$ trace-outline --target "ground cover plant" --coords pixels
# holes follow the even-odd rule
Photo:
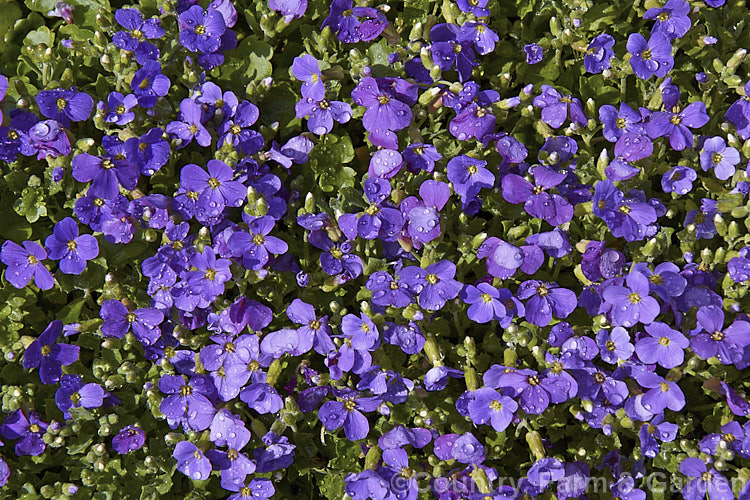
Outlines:
[[[750,365],[750,201],[750,93],[748,9],[740,0],[601,1],[419,0],[376,2],[341,0],[202,1],[0,0],[0,189],[2,273],[0,319],[0,491],[2,498],[187,499],[215,498],[408,499],[624,498],[750,499],[750,437],[747,369]]]

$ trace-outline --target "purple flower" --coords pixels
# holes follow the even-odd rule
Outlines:
[[[690,481],[683,487],[682,492],[683,497],[687,500],[701,500],[705,498],[707,494],[711,500],[730,500],[735,498],[729,481],[713,467],[709,470],[704,461],[699,458],[688,457],[684,459],[679,466],[680,472],[686,476],[695,478]]]
[[[309,131],[317,135],[324,135],[328,133],[332,130],[334,120],[342,124],[348,122],[352,116],[352,110],[349,104],[339,101],[332,101],[325,98],[325,89],[317,90],[311,90],[308,90],[308,96],[304,96],[295,106],[296,114],[297,118],[309,117],[307,125]]]
[[[364,77],[352,92],[351,97],[356,104],[367,108],[362,119],[363,126],[370,132],[369,139],[374,145],[394,150],[398,149],[397,138],[394,132],[407,127],[411,121],[412,117],[411,107],[400,99],[398,93],[380,88],[378,81],[371,77]]]
[[[142,136],[138,137],[132,137],[127,140],[123,148],[119,145],[120,155],[124,148],[125,156],[145,175],[150,176],[159,171],[162,166],[166,164],[170,157],[170,147],[168,142],[162,138],[163,134],[163,130],[158,127],[154,127]],[[117,154],[108,149],[113,154]]]
[[[289,443],[287,436],[278,436],[272,430],[262,437],[264,447],[256,448],[253,453],[257,464],[257,472],[264,473],[287,468],[294,462],[294,452],[296,445]]]
[[[130,162],[107,156],[103,157],[94,156],[87,153],[80,153],[72,159],[72,173],[74,178],[80,182],[92,182],[88,194],[108,200],[112,200],[120,194],[120,185],[127,190],[135,189],[139,176],[137,168]]]
[[[213,9],[205,10],[198,5],[193,5],[179,15],[179,22],[181,30],[179,36],[180,43],[188,50],[192,52],[198,52],[206,54],[217,52],[221,44],[221,38],[224,34],[226,30],[226,25],[223,17],[219,11]]]
[[[160,24],[160,19],[156,18],[151,18],[144,21],[142,14],[136,8],[129,8],[125,9],[118,9],[115,13],[115,20],[124,28],[129,31],[119,31],[114,34],[112,40],[114,45],[118,48],[136,53],[136,60],[139,64],[143,64],[148,60],[158,58],[158,49],[143,39],[155,39],[160,38],[164,35],[165,31]],[[151,56],[156,52],[156,57]]]
[[[472,285],[467,285],[461,293],[461,298],[466,304],[471,304],[467,312],[469,318],[478,323],[486,323],[493,319],[500,321],[503,320],[507,313],[504,303],[500,299],[500,290],[487,283],[480,283],[476,286]]]
[[[627,43],[627,50],[631,55],[630,64],[637,77],[643,79],[648,79],[653,75],[660,77],[665,77],[674,66],[674,60],[671,54],[672,47],[669,39],[661,33],[652,33],[648,43],[643,36],[638,33],[632,33],[629,37]]]
[[[554,128],[559,128],[565,121],[569,115],[572,122],[584,127],[587,125],[588,121],[584,115],[582,105],[580,100],[569,95],[562,95],[555,89],[548,85],[542,85],[542,94],[533,99],[533,105],[542,109],[541,116],[543,122]]]
[[[225,288],[224,283],[230,279],[232,275],[229,268],[230,264],[229,259],[216,258],[215,252],[212,248],[207,246],[202,253],[197,253],[192,256],[190,263],[196,270],[187,272],[184,277],[188,281],[188,285],[193,289],[193,293],[199,293],[206,301],[212,301],[224,292]]]
[[[274,495],[275,489],[270,479],[252,479],[247,485],[237,489],[237,493],[229,496],[226,500],[265,500],[269,499]],[[235,492],[235,485],[226,485],[225,488]]]
[[[670,380],[666,380],[655,373],[646,371],[638,371],[634,376],[637,382],[644,388],[649,389],[643,394],[642,401],[643,407],[649,412],[653,414],[659,413],[668,408],[674,411],[680,411],[685,405],[685,397],[677,383]]]
[[[616,42],[610,34],[603,33],[595,37],[590,43],[584,57],[584,67],[587,72],[597,74],[610,67],[612,58],[614,57],[614,52],[612,48]]]
[[[447,168],[447,176],[449,181],[453,183],[454,191],[464,199],[473,198],[480,193],[481,188],[492,188],[495,183],[495,176],[486,168],[487,162],[469,157],[465,155],[461,155],[451,159],[448,163]]]
[[[395,273],[395,278],[385,271],[377,271],[368,277],[365,287],[373,292],[370,300],[374,304],[382,306],[392,306],[402,308],[410,304],[412,300],[413,294],[409,286],[406,282],[401,280],[398,272]]]
[[[32,241],[26,241],[22,242],[23,247],[7,239],[3,244],[0,253],[0,259],[7,267],[4,277],[16,288],[24,288],[33,277],[36,286],[43,290],[50,290],[54,285],[54,278],[42,261],[47,258],[47,253],[41,245]]]
[[[130,83],[131,88],[138,100],[138,104],[144,108],[150,108],[156,105],[158,98],[164,96],[168,93],[171,83],[168,77],[162,74],[159,62],[149,60],[145,62],[142,68],[136,71]]]
[[[630,342],[630,336],[625,328],[619,327],[614,327],[611,331],[603,330],[599,330],[596,337],[596,341],[600,351],[600,355],[603,361],[612,364],[617,364],[619,360],[625,361],[629,359],[635,350],[634,346]]]
[[[177,460],[177,470],[189,477],[196,480],[200,480],[207,479],[211,473],[212,467],[210,460],[206,457],[201,449],[191,442],[187,441],[180,441],[176,446],[173,453],[173,457]]]
[[[307,0],[269,0],[268,4],[270,9],[280,13],[284,16],[284,21],[288,23],[295,19],[302,17],[305,13],[307,8]]]
[[[42,115],[48,118],[53,119],[61,123],[66,128],[70,127],[71,121],[86,121],[90,116],[94,106],[94,101],[88,94],[76,91],[76,88],[65,90],[66,89],[44,90],[39,92],[36,97],[37,104]]]
[[[68,156],[71,151],[70,141],[61,123],[55,120],[44,120],[34,124],[28,129],[28,133],[20,136],[21,144],[20,152],[26,156],[32,156],[36,154],[38,160],[42,160],[49,156],[56,158],[60,156]]]
[[[417,173],[420,169],[430,173],[434,170],[435,164],[443,158],[442,156],[432,144],[414,143],[406,148],[402,153],[402,158],[410,172]]]
[[[641,114],[635,111],[625,103],[621,103],[618,111],[614,106],[608,105],[601,106],[599,109],[599,118],[603,126],[603,134],[606,139],[611,142],[616,142],[624,133],[630,133],[640,135],[644,134],[645,128]]]
[[[722,137],[716,136],[705,140],[703,144],[703,149],[700,154],[700,161],[702,169],[707,172],[712,167],[717,178],[721,180],[726,180],[732,177],[735,172],[735,167],[740,161],[740,155],[736,148],[728,147]]]
[[[325,93],[325,85],[322,80],[322,75],[319,61],[309,54],[305,54],[294,58],[292,65],[292,73],[296,79],[303,82],[301,92],[304,97],[316,95],[320,95]]]
[[[462,141],[475,138],[485,143],[489,141],[484,138],[490,136],[495,130],[496,122],[496,118],[491,106],[495,102],[500,101],[500,96],[495,90],[485,90],[477,93],[473,100],[464,104],[461,110],[457,112],[457,116],[450,121],[449,130],[452,135]]]
[[[224,163],[218,160],[213,159],[208,161],[207,167],[208,172],[196,165],[190,164],[183,167],[180,173],[180,186],[190,191],[199,193],[196,203],[196,220],[213,225],[220,221],[223,211],[226,206],[234,207],[241,206],[246,196],[246,188],[238,181],[233,181],[234,171]]]
[[[57,383],[62,373],[61,366],[73,364],[79,357],[80,346],[65,344],[57,344],[56,341],[62,332],[63,325],[61,321],[54,319],[35,341],[31,343],[24,353],[23,366],[28,369],[38,367],[40,368],[40,379],[45,384]]]
[[[611,314],[613,322],[616,326],[632,327],[637,323],[649,324],[653,322],[660,310],[659,304],[654,298],[649,296],[649,279],[639,272],[630,272],[626,278],[626,286],[608,286],[603,293],[603,297],[606,303],[611,304]]]
[[[564,464],[555,458],[543,458],[536,461],[532,466],[527,473],[528,480],[531,484],[544,490],[548,487],[551,482],[560,481],[565,475],[565,469]]]
[[[353,240],[358,236],[365,239],[373,239],[378,238],[385,241],[395,241],[402,230],[404,221],[400,211],[384,204],[391,192],[391,186],[389,180],[378,177],[368,177],[364,183],[365,195],[370,204],[366,210],[357,214],[342,214],[338,221],[339,227],[349,240]]]
[[[467,39],[461,35],[461,30],[456,24],[450,23],[443,23],[433,26],[430,32],[430,39],[432,42],[430,49],[434,63],[443,71],[448,71],[455,65],[461,83],[471,79],[473,68],[478,65],[473,47],[474,43],[474,39]]]
[[[696,317],[698,325],[692,333],[690,344],[691,349],[702,359],[707,359],[716,356],[722,364],[727,365],[732,364],[740,360],[745,347],[750,344],[750,323],[743,321],[737,321],[724,329],[725,314],[721,308],[713,305],[699,307]]]
[[[379,9],[368,7],[353,7],[353,0],[332,0],[330,7],[329,15],[323,22],[321,28],[328,26],[336,33],[338,40],[344,43],[356,43],[360,41],[369,42],[378,37],[386,28],[389,24],[384,14]]]
[[[684,350],[688,347],[689,343],[688,339],[680,333],[670,328],[665,323],[655,322],[645,326],[646,331],[649,336],[641,338],[635,345],[635,351],[641,361],[647,364],[658,364],[663,367],[669,369],[681,365],[684,360]]]
[[[503,396],[494,389],[488,388],[477,389],[473,394],[473,399],[469,402],[468,407],[470,417],[473,422],[479,424],[484,424],[489,423],[495,431],[502,432],[508,427],[518,406],[514,400],[506,396]]]
[[[100,327],[104,336],[123,338],[126,333],[132,329],[134,335],[144,346],[151,345],[160,337],[161,333],[158,327],[164,319],[163,313],[157,309],[145,308],[130,312],[119,300],[107,300],[102,303],[100,314],[105,323]]]
[[[133,425],[128,425],[119,431],[112,439],[112,447],[118,454],[126,454],[139,449],[145,444],[145,432],[140,428]]]
[[[653,7],[647,10],[644,15],[644,19],[655,19],[656,21],[652,29],[652,33],[659,33],[671,39],[675,39],[680,38],[685,35],[691,26],[691,21],[689,16],[690,10],[690,6],[686,0],[669,0],[663,7]]]
[[[18,409],[11,413],[0,426],[0,434],[7,439],[20,439],[15,446],[16,455],[21,456],[36,456],[40,455],[44,452],[46,445],[42,437],[49,425],[42,421],[39,414],[34,411],[29,412],[28,419],[22,410]]]
[[[541,376],[536,371],[524,369],[518,370],[503,370],[495,381],[486,372],[484,380],[485,384],[494,388],[508,388],[513,390],[514,397],[520,398],[520,406],[527,414],[540,414],[546,410],[550,403],[560,403],[569,399],[574,383],[562,376]]]
[[[693,145],[693,135],[689,128],[698,128],[708,123],[709,119],[703,102],[698,101],[689,104],[681,112],[677,106],[672,112],[656,112],[652,114],[646,126],[646,130],[649,136],[653,139],[664,136],[669,137],[671,147],[676,151],[680,151]],[[726,171],[726,167],[722,167],[722,173]]]
[[[457,4],[462,12],[472,13],[475,17],[486,17],[490,15],[490,10],[486,8],[489,0],[457,0]]]
[[[55,401],[59,409],[65,414],[66,418],[70,418],[70,414],[69,409],[78,407],[89,408],[97,408],[102,406],[104,394],[102,387],[95,383],[84,384],[80,375],[63,375],[60,380],[60,387],[55,394]]]
[[[679,165],[672,167],[663,174],[661,182],[662,188],[665,193],[673,192],[684,195],[692,190],[692,184],[697,178],[697,174],[692,167]],[[713,158],[709,158],[709,162],[713,160]]]
[[[206,147],[211,145],[211,135],[201,122],[202,112],[201,106],[192,100],[186,98],[181,101],[180,108],[180,116],[183,121],[174,121],[169,123],[165,130],[169,134],[174,135],[181,140],[180,148],[187,146],[194,138],[201,147]]]
[[[562,182],[568,174],[557,172],[549,168],[540,165],[533,168],[532,173],[534,177],[535,186],[521,176],[514,174],[507,174],[502,179],[502,194],[505,200],[514,204],[524,203],[524,208],[529,215],[545,220],[553,226],[558,226],[570,221],[573,216],[573,206],[566,200],[558,194],[550,194],[546,191],[553,188]]]
[[[110,92],[107,101],[107,105],[110,110],[105,117],[105,122],[121,126],[125,125],[131,122],[135,119],[135,113],[131,111],[138,103],[138,98],[132,94],[125,96],[118,92]]]
[[[49,257],[54,260],[59,260],[59,269],[66,274],[80,274],[85,270],[87,261],[97,257],[99,251],[98,242],[93,236],[86,234],[79,236],[78,226],[72,218],[68,217],[56,223],[52,233],[45,242]]]
[[[249,270],[258,270],[264,268],[269,261],[271,254],[281,255],[287,252],[288,246],[286,242],[274,236],[268,234],[274,229],[275,220],[269,215],[253,218],[248,225],[248,232],[240,231],[233,233],[229,239],[228,244],[233,256],[242,258],[243,265]]]
[[[380,404],[380,398],[374,397],[360,397],[355,391],[334,389],[334,395],[338,397],[336,401],[325,401],[318,411],[318,417],[325,429],[334,430],[343,427],[347,439],[351,441],[357,441],[365,438],[369,432],[369,424],[362,411],[367,412],[374,411]]]
[[[216,392],[209,377],[202,375],[194,375],[188,382],[180,375],[164,375],[159,379],[158,386],[160,391],[169,395],[162,400],[159,409],[168,419],[171,427],[175,428],[178,422],[181,422],[185,430],[203,431],[210,426],[216,412],[208,397]]]
[[[750,97],[750,81],[744,85],[744,95],[732,104],[727,110],[723,119],[735,125],[737,134],[744,140],[750,138]]]
[[[562,319],[570,315],[577,306],[577,298],[575,292],[559,286],[553,283],[547,283],[536,280],[526,280],[520,286],[517,293],[518,299],[522,300],[531,299],[526,302],[525,317],[531,323],[540,326],[546,326],[551,322],[553,314],[558,318]]]
[[[286,313],[290,320],[297,324],[302,325],[297,331],[298,336],[304,341],[306,345],[311,345],[304,350],[305,353],[312,347],[320,354],[325,356],[331,351],[335,350],[335,346],[330,337],[332,331],[328,323],[328,315],[318,318],[313,306],[299,299],[294,299],[291,304],[287,307]]]
[[[264,141],[262,135],[258,132],[249,128],[259,119],[259,112],[258,107],[248,101],[242,101],[237,107],[233,117],[227,116],[225,120],[218,128],[219,136],[218,145],[228,144],[248,155],[256,154],[263,147]]]
[[[456,267],[451,261],[442,260],[423,269],[413,266],[405,268],[401,272],[404,281],[419,298],[419,305],[424,309],[433,311],[441,309],[447,301],[457,297],[463,285],[454,279]]]
[[[529,64],[536,64],[542,61],[544,55],[544,51],[542,47],[535,43],[524,45],[524,50],[526,54],[526,62]]]

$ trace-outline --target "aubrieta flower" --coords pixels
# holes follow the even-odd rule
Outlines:
[[[539,45],[535,43],[524,45],[524,51],[526,55],[526,62],[529,64],[536,64],[542,61],[544,54],[544,49]]]
[[[285,254],[288,249],[288,244],[279,238],[268,234],[275,228],[275,220],[270,215],[255,217],[248,223],[248,232],[240,231],[233,233],[228,242],[229,249],[234,257],[241,257],[245,269],[256,270],[262,269],[269,261],[272,254],[279,255]]]
[[[292,73],[297,80],[302,81],[301,92],[303,97],[324,94],[326,89],[322,77],[319,61],[309,54],[305,54],[295,57],[291,67]]]
[[[125,160],[119,160],[108,155],[100,157],[86,153],[82,153],[75,156],[72,161],[72,173],[74,178],[80,182],[92,182],[87,193],[110,201],[119,195],[121,186],[128,191],[136,188],[140,173],[134,165]]]
[[[64,414],[66,419],[70,417],[70,408],[75,408],[79,407],[88,408],[98,408],[103,404],[104,391],[101,386],[95,383],[84,384],[81,375],[73,374],[75,375],[63,375],[60,380],[60,387],[55,394],[55,401],[58,407]]]
[[[723,119],[735,125],[737,135],[744,140],[750,139],[750,80],[745,85],[743,89],[744,94],[740,98],[730,105],[725,114]]]
[[[164,319],[164,313],[158,309],[148,308],[135,309],[132,313],[119,300],[111,299],[103,302],[100,311],[100,315],[104,322],[101,326],[103,336],[110,337],[123,338],[127,332],[131,330],[138,340],[145,346],[153,344],[160,337],[161,333],[158,327]]]
[[[302,325],[297,331],[298,336],[304,340],[305,344],[309,344],[315,351],[324,356],[335,349],[333,342],[330,337],[332,331],[328,323],[328,316],[326,315],[319,318],[313,306],[299,299],[294,299],[291,304],[287,307],[286,313],[290,320],[297,324]]]
[[[26,156],[33,156],[35,153],[38,160],[42,160],[48,157],[56,158],[62,156],[68,156],[71,152],[71,144],[63,126],[60,122],[51,119],[37,122],[28,129],[28,133],[20,136],[21,144],[20,153]]]
[[[357,392],[352,390],[341,390],[333,388],[333,393],[336,398],[336,401],[325,401],[318,411],[318,418],[326,430],[335,430],[343,427],[347,440],[356,441],[363,439],[368,435],[370,427],[367,418],[362,412],[372,412],[380,405],[381,401],[380,397],[360,397]]]
[[[730,484],[728,480],[712,466],[709,471],[704,461],[699,458],[688,457],[681,462],[679,468],[681,473],[689,477],[696,478],[691,480],[683,487],[682,492],[683,497],[687,500],[701,500],[705,498],[707,494],[711,500],[730,500],[735,498]]]
[[[494,389],[490,388],[481,388],[473,392],[473,398],[468,405],[469,414],[472,421],[477,424],[485,424],[489,423],[495,431],[502,432],[509,426],[515,412],[518,408],[518,404],[514,400],[507,396],[503,396]]]
[[[592,40],[587,48],[584,58],[584,67],[587,72],[595,74],[601,73],[604,70],[610,68],[611,64],[611,60],[614,56],[614,52],[612,49],[615,43],[614,38],[608,34],[604,33],[597,36]]]
[[[474,43],[474,39],[466,39],[462,36],[460,27],[452,23],[441,23],[433,26],[430,32],[430,39],[432,43],[430,47],[430,51],[434,62],[442,71],[447,71],[455,66],[459,77],[459,81],[463,82],[471,79],[473,68],[478,65],[473,47]]]
[[[55,343],[64,328],[61,320],[53,320],[35,341],[31,343],[24,353],[23,366],[27,369],[39,367],[40,378],[43,384],[50,384],[58,382],[62,373],[61,366],[73,364],[79,357],[80,347],[76,345]]]
[[[370,7],[353,7],[353,0],[333,0],[330,6],[329,16],[323,21],[321,28],[328,26],[336,33],[338,40],[344,43],[356,43],[361,41],[368,42],[374,40],[386,29],[389,24],[384,14],[378,9]]]
[[[237,105],[235,113],[231,116],[227,115],[224,121],[217,129],[219,136],[218,145],[228,144],[239,150],[246,155],[251,155],[256,153],[262,149],[264,142],[262,135],[258,132],[250,128],[259,119],[259,112],[258,107],[248,101],[243,101]]]
[[[158,50],[150,43],[145,41],[145,39],[156,39],[160,38],[164,35],[165,31],[161,26],[160,18],[152,18],[144,20],[142,15],[136,8],[128,8],[124,9],[118,9],[115,13],[115,20],[128,31],[117,31],[113,36],[112,41],[115,46],[121,49],[136,53],[136,61],[140,64],[144,64],[147,60],[152,59],[149,54],[158,54]]]
[[[521,300],[529,299],[525,306],[525,317],[531,323],[540,326],[546,326],[551,322],[553,315],[558,318],[563,319],[570,315],[577,306],[577,298],[575,292],[561,287],[556,284],[534,280],[527,280],[521,284],[516,295]]]
[[[226,485],[225,488],[231,491],[237,491],[237,493],[229,496],[226,500],[266,500],[271,498],[275,493],[275,489],[271,480],[270,479],[251,479],[246,485],[239,487],[236,485]]]
[[[398,82],[394,81],[397,85],[393,87],[396,91],[392,90],[392,87],[384,82],[383,89],[376,79],[368,76],[361,79],[356,88],[352,90],[351,97],[356,104],[367,108],[362,118],[362,125],[370,132],[369,139],[374,145],[394,150],[398,149],[398,140],[394,132],[407,127],[412,120],[412,111],[410,105],[403,101],[403,94],[398,92]]]
[[[133,425],[128,425],[120,430],[112,439],[112,448],[119,454],[126,454],[139,449],[145,444],[145,431],[142,429]]]
[[[207,429],[211,424],[216,411],[208,397],[216,393],[210,378],[205,375],[195,375],[188,381],[180,375],[164,375],[159,379],[158,386],[159,390],[167,395],[161,402],[159,409],[168,419],[170,427],[174,428],[181,422],[185,430],[201,431]]]
[[[648,41],[639,33],[632,33],[629,37],[627,43],[627,50],[631,55],[630,64],[636,76],[642,79],[648,79],[653,75],[660,77],[665,77],[674,66],[674,60],[671,55],[672,47],[669,38],[660,33],[653,33]]]
[[[669,136],[670,145],[675,151],[680,151],[688,147],[692,147],[694,138],[690,128],[699,128],[706,124],[710,119],[706,111],[705,103],[698,101],[690,104],[680,111],[678,107],[673,108],[672,112],[656,112],[652,113],[646,126],[646,130],[649,136],[653,139],[664,136]]]
[[[198,52],[206,54],[217,52],[221,44],[221,38],[224,34],[227,28],[223,17],[219,11],[213,9],[205,10],[199,5],[193,5],[179,15],[179,21],[181,29],[179,36],[180,43],[187,49],[192,52]]]
[[[470,304],[467,313],[469,318],[478,323],[486,323],[493,319],[500,321],[506,316],[507,312],[504,304],[500,299],[500,294],[499,290],[488,283],[480,283],[476,286],[472,285],[468,285],[461,291],[461,298],[465,303]]]
[[[374,239],[378,238],[384,241],[395,241],[402,230],[404,221],[401,212],[385,203],[392,190],[389,180],[378,177],[369,177],[364,182],[364,193],[370,205],[365,210],[356,214],[345,213],[340,216],[338,220],[339,227],[349,240],[353,240],[358,236],[364,239]]]
[[[204,452],[191,442],[187,441],[180,441],[176,446],[173,452],[173,456],[177,462],[177,470],[189,477],[196,480],[207,479],[211,473],[212,469],[211,461],[205,456]]]
[[[555,89],[549,85],[542,85],[542,93],[534,98],[532,102],[534,106],[542,109],[541,114],[542,121],[553,128],[560,128],[569,116],[572,122],[584,127],[587,125],[588,121],[584,114],[580,99],[567,95],[562,95]]]
[[[536,186],[517,174],[506,174],[501,181],[503,198],[510,203],[517,204],[523,203],[527,213],[533,217],[543,219],[553,226],[558,226],[570,221],[573,216],[573,206],[566,200],[558,194],[551,194],[546,191],[553,188],[565,180],[567,173],[561,173],[544,166],[538,165],[531,170]]]
[[[401,154],[404,162],[408,170],[413,173],[417,173],[421,170],[431,173],[434,169],[436,162],[440,161],[443,157],[432,144],[414,143],[408,146]]]
[[[639,272],[630,272],[626,278],[626,286],[610,286],[604,289],[603,296],[605,302],[611,305],[611,316],[615,326],[631,327],[640,322],[646,325],[652,323],[661,310],[655,298],[649,296],[649,279]]]
[[[714,174],[719,180],[726,180],[732,177],[735,172],[735,167],[740,161],[740,153],[733,147],[728,147],[723,137],[715,136],[705,140],[703,144],[703,148],[700,154],[700,162],[703,170],[707,171],[713,168]]]
[[[745,347],[750,345],[750,323],[743,321],[737,321],[724,329],[725,314],[721,308],[713,305],[709,305],[699,308],[696,315],[697,327],[693,332],[690,341],[690,346],[694,353],[704,360],[716,356],[722,364],[727,365],[733,364],[741,359]]]
[[[138,105],[138,98],[133,94],[129,94],[125,96],[119,92],[110,92],[107,99],[107,104],[109,111],[105,117],[105,122],[121,126],[125,125],[131,122],[135,119],[135,113],[131,110]]]
[[[613,105],[604,105],[599,108],[599,118],[603,126],[603,134],[606,139],[611,142],[617,142],[620,137],[626,133],[632,133],[638,135],[642,135],[645,130],[645,126],[642,122],[643,118],[641,114],[632,109],[627,103],[621,103],[618,111]]]
[[[179,148],[185,147],[195,139],[198,144],[203,147],[211,146],[211,135],[202,123],[202,110],[201,106],[191,99],[186,98],[181,101],[180,106],[180,115],[181,121],[172,121],[166,126],[165,131],[169,134],[176,136],[181,142]]]
[[[41,420],[40,415],[35,411],[29,411],[28,418],[20,408],[9,414],[8,416],[0,427],[0,434],[7,439],[20,439],[15,446],[15,453],[19,456],[37,456],[42,454],[47,447],[42,437],[49,425]]]
[[[447,176],[449,181],[453,183],[454,191],[464,199],[471,199],[478,195],[482,188],[492,188],[495,183],[495,176],[486,168],[487,162],[464,155],[460,155],[451,159],[448,163],[447,168]]]
[[[459,8],[463,12],[471,13],[477,17],[486,17],[490,15],[490,10],[486,8],[489,0],[457,0],[457,4]]]
[[[71,121],[77,122],[87,120],[91,115],[94,105],[92,97],[85,93],[77,91],[74,87],[70,89],[44,90],[39,92],[36,97],[36,102],[42,115],[48,118],[58,121],[66,128],[70,127]]]
[[[663,174],[661,182],[661,186],[665,193],[673,192],[682,195],[686,194],[692,190],[692,184],[697,178],[697,174],[695,170],[688,166],[677,165],[677,166],[672,167]]]
[[[308,95],[303,97],[295,106],[296,114],[297,118],[308,117],[307,127],[309,131],[317,135],[324,135],[328,133],[332,130],[334,120],[339,123],[346,123],[352,118],[352,110],[349,104],[339,101],[333,101],[325,98],[325,90],[318,87],[308,90]]]
[[[744,458],[749,458],[748,451],[744,446],[746,431],[737,421],[731,421],[721,426],[721,433],[712,433],[702,438],[699,444],[699,450],[704,453],[715,455],[725,446],[739,455]]]
[[[201,222],[213,225],[219,222],[225,207],[236,207],[241,206],[247,195],[245,187],[238,181],[233,181],[234,171],[222,161],[213,159],[207,162],[207,171],[194,164],[189,164],[183,167],[180,172],[180,185],[187,190],[198,193],[196,204],[196,219]]]
[[[671,39],[675,39],[680,38],[685,35],[691,26],[691,21],[689,16],[690,10],[690,6],[686,0],[668,0],[664,7],[653,7],[647,10],[644,15],[644,19],[655,19],[656,21],[652,29],[652,33],[659,33]]]
[[[657,364],[665,368],[670,369],[682,364],[684,360],[684,350],[689,346],[689,340],[679,332],[670,328],[667,324],[660,322],[654,322],[645,326],[645,329],[649,336],[643,337],[635,343],[635,351],[641,361],[647,364]]]
[[[638,371],[633,376],[641,387],[648,389],[643,395],[642,402],[644,408],[653,414],[657,414],[662,412],[667,408],[676,411],[680,411],[685,405],[685,397],[682,391],[676,382],[665,379],[653,372],[645,371]]]
[[[159,97],[163,97],[168,93],[171,83],[168,77],[162,74],[161,65],[155,61],[147,60],[141,69],[136,71],[130,83],[131,88],[138,100],[139,107],[150,108],[156,105]]]
[[[630,342],[630,336],[627,330],[621,327],[615,327],[610,331],[602,329],[597,333],[596,340],[602,360],[611,364],[616,364],[620,361],[626,361],[631,357],[635,349]]]
[[[54,285],[54,278],[42,261],[47,258],[47,253],[41,245],[33,241],[23,241],[22,246],[7,239],[2,245],[0,252],[0,259],[7,267],[5,274],[5,279],[18,289],[26,287],[32,278],[37,287],[43,290],[50,290]]]
[[[269,0],[268,4],[270,9],[280,13],[284,18],[285,23],[289,23],[293,20],[301,17],[305,14],[307,7],[307,0]]]
[[[96,258],[99,253],[99,247],[96,238],[87,234],[80,235],[77,223],[72,218],[68,217],[55,224],[52,234],[44,241],[50,259],[59,260],[59,269],[66,274],[80,274],[85,270],[87,261]]]

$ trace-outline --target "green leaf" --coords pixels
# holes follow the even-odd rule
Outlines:
[[[31,223],[35,223],[40,217],[48,215],[45,202],[43,189],[38,187],[34,188],[28,187],[22,191],[21,199],[20,197],[14,204],[14,209],[17,214],[26,218]]]

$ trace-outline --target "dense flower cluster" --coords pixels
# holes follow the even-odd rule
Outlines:
[[[117,8],[108,34],[130,72],[102,96],[100,86],[45,88],[0,117],[0,156],[7,179],[35,158],[51,166],[44,188],[67,199],[47,215],[52,227],[10,233],[0,249],[6,283],[61,304],[73,289],[85,294],[74,319],[47,318],[42,332],[26,330],[4,357],[38,373],[47,402],[29,392],[25,404],[8,407],[0,431],[16,452],[0,455],[0,486],[14,480],[8,461],[44,454],[98,416],[106,421],[108,439],[90,453],[127,459],[168,446],[159,458],[195,482],[222,489],[233,500],[293,494],[284,471],[301,462],[307,476],[327,445],[326,460],[344,460],[334,480],[318,478],[329,498],[416,500],[422,487],[418,472],[431,471],[435,498],[579,498],[594,478],[602,478],[615,498],[644,499],[648,474],[659,467],[684,476],[684,498],[750,498],[750,489],[729,485],[734,472],[750,460],[750,432],[742,373],[750,364],[750,317],[745,312],[750,250],[737,219],[747,215],[747,144],[750,133],[750,83],[733,82],[741,98],[727,106],[683,97],[690,90],[676,69],[676,53],[704,14],[685,0],[672,0],[642,12],[651,33],[632,32],[625,38],[603,33],[577,42],[576,77],[617,73],[624,80],[621,96],[597,107],[598,96],[579,95],[549,79],[510,85],[485,75],[481,65],[503,45],[486,0],[459,0],[410,43],[400,43],[399,24],[385,7],[333,0],[320,20],[320,42],[354,49],[346,72],[318,48],[289,43],[283,56],[293,80],[278,86],[270,76],[244,90],[219,76],[247,35],[230,0],[215,0],[205,9],[193,0],[181,0],[160,11]],[[308,14],[305,0],[271,0],[263,8],[280,14],[283,29]],[[544,65],[550,49],[548,40],[518,46],[517,65]],[[249,27],[271,32],[269,17],[245,11]],[[702,423],[681,416],[693,406],[709,408]],[[502,446],[524,434],[529,451]],[[266,102],[277,88],[290,110]],[[123,416],[135,406],[150,425]],[[0,100],[10,91],[9,79],[0,75]],[[512,486],[493,483],[504,474],[518,478]],[[624,88],[628,75],[634,81],[647,95]],[[282,113],[289,113],[288,130],[278,128]],[[80,484],[94,491],[97,485],[80,474]],[[62,1],[58,16],[76,17]],[[576,433],[594,437],[588,450]],[[178,53],[194,78],[184,75]],[[358,158],[360,172],[345,166]]]

